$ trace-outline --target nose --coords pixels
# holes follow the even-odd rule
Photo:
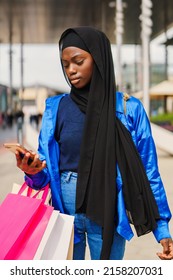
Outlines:
[[[75,65],[71,63],[69,66],[68,71],[70,75],[75,74],[77,71]]]

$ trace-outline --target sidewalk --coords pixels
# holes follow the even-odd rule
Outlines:
[[[20,184],[22,184],[23,180],[23,172],[19,169],[16,166],[15,156],[11,152],[7,151],[2,146],[3,142],[7,141],[12,142],[10,141],[16,142],[16,132],[15,127],[11,130],[7,129],[3,131],[0,127],[0,178],[1,182],[0,197],[0,204],[10,190],[12,189],[13,182]],[[161,245],[157,243],[152,233],[151,233],[139,238],[135,236],[130,242],[127,242],[125,257],[126,260],[159,260],[155,253],[162,250]],[[173,214],[173,158],[162,152],[158,150],[158,159],[159,167],[162,179],[165,186],[166,191],[169,204],[170,208]],[[173,218],[170,223],[170,229],[173,236]],[[87,259],[89,259],[88,252],[87,253]]]

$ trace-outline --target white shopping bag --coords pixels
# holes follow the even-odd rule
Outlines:
[[[45,232],[36,253],[34,259],[39,260],[72,260],[73,256],[73,250],[74,228],[74,217],[69,215],[59,213],[59,211],[54,210],[52,214]]]

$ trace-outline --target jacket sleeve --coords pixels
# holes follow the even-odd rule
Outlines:
[[[152,135],[150,123],[146,113],[140,101],[136,101],[137,105],[138,106],[134,106],[132,111],[133,117],[133,123],[135,134],[135,138],[137,139],[136,144],[139,153],[143,162],[150,184],[152,190],[159,210],[160,218],[157,222],[158,226],[153,232],[155,237],[158,242],[162,239],[171,237],[169,232],[168,223],[171,218],[171,213],[168,204],[166,194],[161,177],[159,172],[157,155],[154,141]]]
[[[31,175],[25,174],[25,180],[28,186],[36,190],[38,190],[42,188],[48,184],[50,180],[49,179],[49,174],[46,169],[45,171],[44,169],[44,172],[43,170],[38,173],[34,175]]]

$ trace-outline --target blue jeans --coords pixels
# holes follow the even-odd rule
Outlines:
[[[74,245],[74,249],[73,260],[85,260],[86,241],[86,237],[89,246],[91,259],[94,260],[99,260],[102,246],[102,227],[94,222],[87,218],[85,214],[75,214],[75,205],[76,191],[77,173],[71,172],[63,172],[61,175],[61,186],[63,203],[65,211],[68,214],[75,216],[75,226],[80,237],[80,242],[75,244]],[[124,255],[125,247],[125,239],[122,237],[115,231],[114,238],[111,250],[110,260],[122,260]]]

